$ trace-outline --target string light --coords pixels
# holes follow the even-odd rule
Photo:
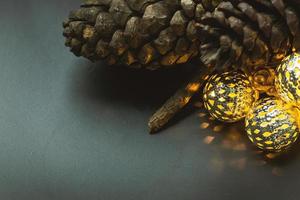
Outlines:
[[[210,115],[219,120],[227,122],[235,122],[240,120],[244,118],[251,107],[258,97],[258,92],[254,88],[246,75],[240,72],[231,71],[220,74],[213,75],[208,81],[204,89],[204,93],[203,98],[205,108],[209,111]]]
[[[293,53],[293,54],[285,58],[280,65],[276,68],[275,85],[278,94],[283,100],[296,106],[300,105],[300,54],[298,53]]]
[[[234,122],[245,118],[245,128],[248,136],[252,143],[262,150],[279,152],[290,148],[296,141],[299,136],[300,116],[300,54],[295,52],[284,59],[280,65],[274,70],[271,68],[266,67],[256,71],[248,76],[242,72],[232,71],[214,75],[209,78],[203,90],[203,98],[204,106],[213,117],[221,121],[228,122]],[[259,100],[259,93],[265,93],[270,97],[265,97]]]
[[[261,149],[271,151],[275,151],[277,152],[285,150],[292,146],[292,145],[297,139],[299,135],[298,125],[296,120],[296,116],[290,106],[281,100],[282,99],[272,98],[264,98],[255,103],[255,104],[247,115],[245,119],[245,125],[247,134],[249,138],[255,145]]]

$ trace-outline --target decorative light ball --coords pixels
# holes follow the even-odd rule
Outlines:
[[[245,117],[247,113],[252,106],[254,102],[258,99],[258,92],[254,88],[246,75],[241,72],[231,71],[220,74],[217,74],[210,77],[204,88],[204,92],[203,99],[205,108],[209,111],[210,115],[217,119],[221,121],[230,122],[235,122],[240,120]]]
[[[298,53],[293,53],[293,54],[285,58],[279,66],[277,67],[276,71],[275,86],[278,93],[281,99],[282,99],[288,103],[291,103],[295,105],[300,105],[300,54]]]
[[[250,111],[247,115],[245,119],[245,123],[247,134],[250,140],[258,147],[263,150],[279,152],[288,149],[297,139],[299,135],[299,130],[298,128],[296,108],[289,105],[280,99],[272,98],[264,98],[255,103],[254,107]]]

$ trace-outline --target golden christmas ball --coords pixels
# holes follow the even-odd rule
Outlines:
[[[213,117],[219,120],[227,122],[235,122],[240,120],[245,117],[247,113],[252,106],[254,102],[258,99],[258,92],[254,88],[248,78],[244,73],[235,71],[231,71],[220,74],[217,74],[210,77],[204,88],[203,95],[204,106],[209,112]]]
[[[285,58],[282,62],[277,68],[276,71],[275,86],[279,96],[282,99],[288,103],[291,103],[298,106],[300,105],[300,54],[298,53],[293,53],[293,54]]]
[[[254,107],[250,111],[247,115],[245,119],[245,123],[247,134],[250,140],[258,147],[263,150],[279,152],[288,149],[297,139],[299,135],[298,123],[297,118],[297,108],[291,106],[291,104],[286,104],[283,100],[279,99],[273,97],[271,98],[266,98],[262,99],[255,103]]]

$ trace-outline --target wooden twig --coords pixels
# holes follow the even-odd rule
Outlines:
[[[157,132],[163,128],[179,111],[189,103],[194,94],[198,92],[200,89],[202,85],[207,79],[212,71],[212,69],[203,69],[203,68],[198,71],[197,72],[193,79],[191,80],[176,92],[171,98],[167,100],[163,106],[157,111],[154,113],[150,119],[148,124],[150,133],[153,134]]]

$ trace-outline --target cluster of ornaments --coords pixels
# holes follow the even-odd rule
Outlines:
[[[299,113],[300,107],[300,53],[294,53],[285,58],[279,66],[275,70],[275,72],[271,78],[273,78],[272,84],[275,91],[271,92],[265,90],[261,90],[257,83],[251,75],[247,75],[243,72],[239,71],[232,71],[214,75],[210,77],[205,86],[203,92],[203,102],[210,115],[219,120],[226,122],[234,122],[245,119],[245,128],[248,136],[252,143],[256,145],[257,147],[266,151],[271,151],[278,152],[286,150],[292,146],[298,139],[300,132],[300,117]],[[267,93],[264,97],[260,98],[260,91]],[[260,76],[262,82],[268,81],[262,76]]]

